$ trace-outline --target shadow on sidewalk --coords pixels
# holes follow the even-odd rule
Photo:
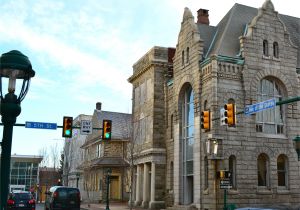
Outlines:
[[[88,206],[88,204],[86,203],[82,203],[81,205],[81,209],[86,210],[105,210],[106,208],[106,204],[104,203],[93,203]],[[127,202],[113,202],[109,204],[109,209],[112,210],[129,210],[130,208]],[[141,210],[145,208],[137,207],[133,207],[132,210]]]

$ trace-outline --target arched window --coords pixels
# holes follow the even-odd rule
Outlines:
[[[171,161],[170,164],[170,190],[173,190],[174,180],[174,170],[173,161]]]
[[[204,189],[207,189],[209,185],[208,179],[209,177],[208,173],[209,175],[208,160],[207,156],[205,156],[204,161],[204,168],[205,176],[204,185]]]
[[[182,131],[181,129],[182,149],[182,166],[183,170],[182,172],[183,178],[182,180],[183,192],[185,192],[183,195],[183,204],[188,204],[193,203],[193,172],[194,174],[193,167],[193,156],[194,134],[194,94],[191,86],[188,86],[185,91],[183,95],[182,102],[182,112],[181,125]]]
[[[284,125],[283,116],[283,106],[281,105],[271,109],[267,109],[263,111],[256,114],[256,131],[258,132],[262,132],[272,134],[282,134],[283,132]],[[266,101],[266,100],[274,98],[279,102],[282,98],[282,89],[278,82],[275,79],[271,78],[266,78],[261,80],[259,87],[258,94],[258,102]]]
[[[279,58],[279,49],[278,44],[279,43],[275,42],[273,44],[273,55],[275,58]]]
[[[257,163],[257,170],[258,182],[258,186],[264,186],[268,187],[269,185],[269,159],[267,155],[265,154],[261,154],[258,156]]]
[[[288,181],[287,178],[288,178],[287,173],[287,157],[284,155],[282,154],[278,156],[277,161],[277,168],[278,182],[278,186],[287,186]]]
[[[233,155],[232,154],[229,158],[229,170],[231,174],[231,180],[232,188],[236,189],[236,157]]]
[[[267,40],[263,40],[263,55],[265,56],[269,56],[268,49],[268,41]]]
[[[184,61],[185,59],[184,54],[185,54],[183,50],[182,52],[182,66],[184,66]]]
[[[187,47],[186,54],[186,63],[189,63],[189,47]]]

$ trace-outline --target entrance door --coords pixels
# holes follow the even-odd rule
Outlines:
[[[120,200],[120,188],[119,177],[117,176],[111,176],[110,179],[110,199],[115,200]]]

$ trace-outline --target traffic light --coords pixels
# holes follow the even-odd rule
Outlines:
[[[211,114],[209,110],[205,111],[202,111],[201,114],[201,128],[205,130],[205,131],[209,131],[211,127]]]
[[[63,120],[63,126],[62,137],[68,138],[72,138],[72,131],[73,117],[64,117]]]
[[[235,104],[229,103],[224,105],[225,112],[224,113],[225,119],[225,123],[229,126],[235,126],[236,122],[235,106]]]
[[[111,139],[112,129],[112,121],[110,120],[103,120],[103,125],[102,136],[102,140],[109,140]]]
[[[230,180],[231,176],[231,172],[227,170],[221,170],[217,172],[217,177],[221,179],[228,179],[229,178]]]

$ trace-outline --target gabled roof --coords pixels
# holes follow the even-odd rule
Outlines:
[[[198,24],[198,28],[201,38],[204,42],[204,58],[209,57],[214,54],[232,57],[238,57],[240,52],[239,37],[244,35],[246,27],[251,21],[254,17],[258,15],[258,9],[236,3],[222,19],[217,26],[210,26],[202,24]],[[279,18],[285,25],[287,30],[290,35],[290,38],[293,44],[298,47],[298,63],[297,67],[300,68],[300,18],[293,17],[285,15],[279,14]]]
[[[131,114],[114,112],[105,111],[99,110],[95,110],[92,119],[93,128],[102,128],[103,126],[103,121],[104,119],[111,120],[112,122],[112,135],[111,139],[112,141],[117,140],[129,140],[131,129]],[[88,135],[86,141],[81,147],[82,148],[101,140],[102,134],[102,130],[98,129],[99,130],[93,130],[92,134]]]

